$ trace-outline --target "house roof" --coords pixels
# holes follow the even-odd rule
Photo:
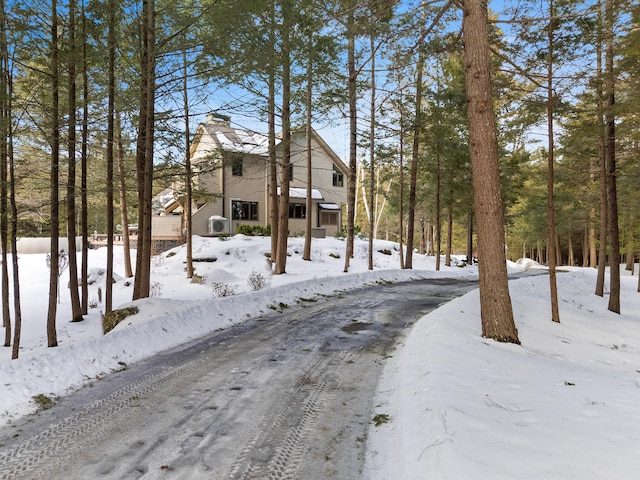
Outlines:
[[[228,121],[209,120],[201,125],[204,130],[215,142],[220,149],[224,151],[234,153],[251,154],[261,156],[268,156],[268,136],[251,131],[232,128]]]
[[[152,208],[155,213],[162,213],[169,212],[175,210],[179,206],[178,202],[174,199],[174,190],[171,188],[166,188],[152,198]]]
[[[306,199],[307,197],[306,192],[306,188],[289,187],[289,198],[302,199]],[[322,193],[316,189],[312,189],[312,200],[324,200]],[[280,195],[281,193],[281,187],[277,187],[277,194]]]
[[[340,210],[340,206],[334,203],[320,203],[319,205],[320,209],[325,210]]]

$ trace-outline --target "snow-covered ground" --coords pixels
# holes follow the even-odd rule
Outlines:
[[[607,299],[594,296],[595,270],[577,268],[558,275],[561,324],[551,323],[547,276],[529,276],[509,284],[522,346],[501,344],[481,338],[478,291],[448,303],[416,324],[401,346],[388,361],[376,401],[376,413],[389,421],[370,428],[365,479],[636,479],[640,466],[640,296],[636,291],[637,279],[626,274],[622,280],[622,315],[607,312]],[[441,272],[434,272],[435,258],[416,255],[413,271],[398,271],[398,253],[393,242],[376,241],[375,271],[366,271],[367,243],[359,240],[349,274],[343,273],[345,242],[333,238],[313,240],[312,262],[302,261],[303,239],[291,238],[286,275],[269,276],[264,253],[269,251],[269,238],[236,236],[226,240],[195,238],[196,273],[204,279],[201,285],[185,279],[184,246],[153,259],[152,288],[155,297],[136,302],[140,311],[106,336],[102,335],[98,290],[105,282],[97,273],[89,294],[96,305],[82,323],[69,323],[68,274],[63,274],[58,320],[58,348],[46,348],[48,274],[44,255],[20,255],[23,320],[20,360],[10,360],[11,348],[0,349],[0,425],[34,411],[33,395],[60,395],[132,362],[266,311],[280,303],[293,304],[300,298],[346,290],[383,279],[393,281],[442,276],[476,276],[476,267],[443,267]],[[120,278],[114,286],[114,306],[129,304],[133,281]],[[90,252],[90,266],[104,269],[105,249]],[[115,272],[122,273],[122,252],[117,249]],[[253,292],[247,278],[267,287]],[[509,264],[510,271],[522,270],[526,264]],[[224,291],[236,290],[234,295],[218,297]]]

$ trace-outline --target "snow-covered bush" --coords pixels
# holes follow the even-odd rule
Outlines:
[[[258,291],[266,288],[267,284],[267,278],[262,274],[258,272],[252,271],[247,278],[247,283],[249,287],[252,291]]]
[[[162,296],[162,292],[163,286],[160,282],[154,282],[150,284],[150,289],[149,296],[153,298],[158,298]]]
[[[93,309],[97,308],[99,304],[98,298],[94,296],[94,297],[91,298],[88,303],[88,308]]]
[[[151,257],[151,262],[153,267],[157,268],[162,266],[164,263],[165,257],[162,255],[155,255]]]
[[[213,293],[214,297],[222,297],[231,296],[236,294],[236,287],[227,283],[221,282],[213,282],[212,285]]]

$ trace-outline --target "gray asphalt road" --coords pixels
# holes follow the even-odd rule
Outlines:
[[[416,320],[439,305],[478,286],[474,281],[442,279],[374,286],[327,298],[301,299],[296,306],[282,306],[280,311],[253,319],[135,365],[61,399],[52,409],[27,417],[0,431],[0,479],[158,479],[354,479],[360,477],[378,379],[387,356],[392,355],[396,342]]]

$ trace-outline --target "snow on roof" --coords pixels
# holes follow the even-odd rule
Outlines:
[[[165,202],[163,206],[167,211],[175,209],[179,205],[176,199],[172,197],[172,198]]]
[[[319,206],[321,209],[328,210],[340,210],[340,206],[334,203],[320,203]]]
[[[266,136],[263,140],[260,134],[235,130],[232,135],[228,132],[216,131],[215,136],[223,150],[234,153],[239,153],[252,154],[264,156],[268,155],[268,149]]]
[[[289,187],[289,197],[299,199],[306,199],[307,197],[306,192],[306,188],[293,187]],[[324,198],[321,192],[316,189],[312,189],[312,200],[323,200]],[[281,193],[281,187],[278,187],[277,194],[280,195]]]
[[[172,188],[166,188],[161,192],[154,196],[152,200],[152,204],[154,211],[158,212],[167,210],[176,201],[174,197],[174,192]]]
[[[224,151],[233,153],[250,154],[264,156],[268,156],[268,136],[247,130],[237,129],[231,127],[228,121],[208,120],[206,123],[202,124],[205,130],[208,134],[216,143],[218,148]]]

